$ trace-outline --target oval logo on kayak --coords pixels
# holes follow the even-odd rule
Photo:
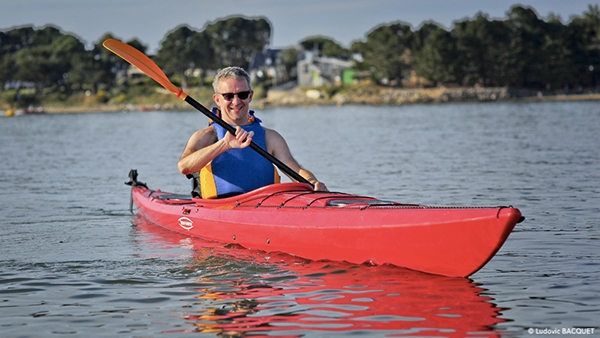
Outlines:
[[[182,217],[178,219],[179,225],[183,228],[189,231],[189,230],[193,228],[193,221],[190,219],[186,217]]]

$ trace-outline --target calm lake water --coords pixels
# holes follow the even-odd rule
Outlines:
[[[228,337],[254,336],[331,337],[433,336],[437,337],[567,335],[582,333],[600,334],[600,105],[596,102],[563,103],[513,103],[414,105],[394,107],[339,106],[333,107],[276,108],[256,112],[266,125],[285,135],[295,157],[334,190],[416,204],[485,206],[512,205],[519,208],[527,219],[517,226],[499,253],[481,270],[468,279],[432,276],[396,267],[355,266],[337,262],[308,262],[282,254],[271,255],[180,236],[148,223],[129,212],[128,170],[135,167],[149,187],[184,193],[189,191],[188,181],[177,171],[176,162],[190,134],[208,122],[199,112],[158,112],[65,114],[0,118],[0,337],[174,337],[198,335]]]

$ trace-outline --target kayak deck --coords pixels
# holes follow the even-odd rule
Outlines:
[[[465,277],[471,275],[485,265],[501,247],[516,224],[522,220],[521,211],[512,207],[435,207],[405,204],[342,193],[314,192],[308,183],[281,183],[264,187],[245,194],[221,199],[199,199],[150,189],[143,185],[132,185],[132,199],[141,215],[156,224],[176,232],[229,244],[234,243],[249,249],[256,249],[268,252],[281,252],[312,260],[348,261],[352,263],[391,264],[433,274]]]

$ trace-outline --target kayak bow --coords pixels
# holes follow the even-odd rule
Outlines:
[[[438,207],[404,204],[342,193],[324,192],[315,192],[310,185],[302,183],[283,183],[270,185],[238,196],[219,199],[201,199],[149,189],[146,185],[137,181],[137,172],[132,171],[128,184],[132,185],[132,199],[140,215],[160,226],[183,234],[221,242],[225,244],[234,243],[249,249],[256,249],[268,252],[281,252],[312,260],[346,261],[351,263],[390,264],[428,273],[449,276],[467,277],[482,268],[501,247],[517,223],[524,219],[518,209],[511,207]]]

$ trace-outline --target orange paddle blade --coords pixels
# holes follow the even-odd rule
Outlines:
[[[103,42],[103,46],[123,59],[136,67],[141,71],[153,79],[169,91],[175,94],[180,98],[185,99],[187,95],[179,88],[173,84],[159,67],[156,63],[143,53],[131,46],[115,39],[108,39]]]

